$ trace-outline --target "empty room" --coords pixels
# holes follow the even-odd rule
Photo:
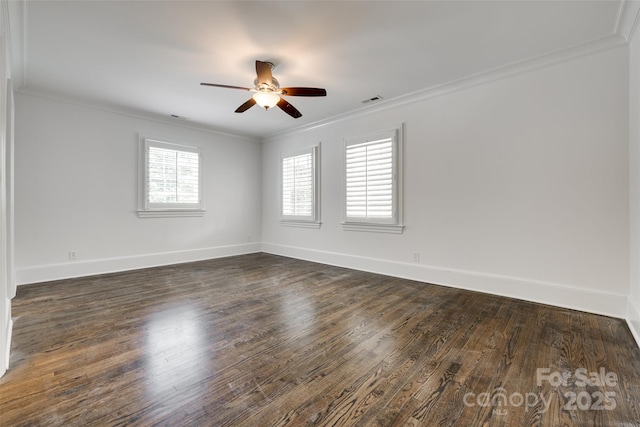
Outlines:
[[[0,427],[19,426],[640,426],[640,28],[640,0],[378,1],[65,1],[0,0]]]

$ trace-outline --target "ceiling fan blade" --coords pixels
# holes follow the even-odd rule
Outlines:
[[[280,108],[285,112],[294,118],[298,118],[302,116],[302,114],[293,106],[288,102],[282,98],[281,98],[277,105]]]
[[[244,112],[256,104],[256,101],[252,98],[249,99],[249,100],[244,103],[235,110],[235,113],[242,113]]]
[[[225,88],[236,89],[245,90],[247,91],[251,90],[250,88],[235,86],[226,85],[209,83],[201,83],[201,85],[208,86],[218,87]]]
[[[280,89],[282,94],[282,95],[293,96],[302,96],[311,97],[322,96],[326,96],[326,90],[322,88],[296,87],[291,87],[289,88],[284,88]]]
[[[258,84],[265,84],[272,85],[272,63],[266,62],[256,60],[256,69]]]

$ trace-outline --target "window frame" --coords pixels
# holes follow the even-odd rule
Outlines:
[[[289,227],[320,228],[321,224],[320,217],[320,152],[321,142],[310,146],[288,151],[284,153],[280,156],[279,167],[279,203],[280,225]],[[311,164],[312,170],[311,174],[312,180],[312,197],[311,206],[312,212],[310,216],[294,215],[285,215],[283,211],[284,195],[284,181],[283,177],[284,169],[284,160],[289,158],[301,156],[301,155],[310,154],[312,158]]]
[[[203,148],[199,146],[169,142],[157,139],[147,138],[140,135],[139,140],[139,206],[137,213],[140,218],[163,217],[174,217],[203,216],[205,212],[204,203],[204,173]],[[149,166],[149,148],[154,147],[181,152],[189,152],[198,154],[198,203],[185,203],[153,204],[149,202],[149,182],[148,178]]]
[[[344,231],[358,231],[400,234],[404,231],[403,215],[403,124],[395,127],[344,138],[343,151],[343,183],[342,187],[343,219],[342,226]],[[391,139],[392,148],[392,218],[349,217],[347,213],[347,151],[350,146]]]

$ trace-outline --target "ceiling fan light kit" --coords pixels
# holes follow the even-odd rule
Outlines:
[[[275,106],[281,100],[280,96],[276,93],[269,91],[261,91],[254,93],[253,98],[259,106],[263,107],[266,110]]]
[[[273,63],[256,60],[256,71],[257,77],[254,81],[254,87],[252,88],[209,83],[201,83],[201,85],[227,88],[244,90],[254,92],[253,96],[234,111],[237,113],[242,113],[257,104],[267,110],[275,106],[277,106],[292,117],[297,119],[303,115],[294,107],[281,96],[300,96],[311,97],[326,96],[326,90],[321,88],[297,87],[281,88],[277,79],[272,76]]]

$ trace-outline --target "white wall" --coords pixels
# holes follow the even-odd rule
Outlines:
[[[629,136],[630,188],[630,268],[630,292],[627,313],[627,319],[638,343],[640,346],[640,36],[637,28],[630,42],[629,91],[630,95],[629,120]]]
[[[8,370],[9,360],[9,352],[11,344],[12,321],[11,316],[11,299],[15,293],[15,283],[13,253],[13,133],[13,107],[12,99],[13,90],[11,82],[12,75],[11,34],[9,24],[9,10],[8,3],[3,0],[0,4],[0,377]]]
[[[258,251],[260,247],[261,171],[261,148],[259,142],[251,139],[204,131],[71,103],[27,93],[18,93],[16,97],[16,200],[16,262],[18,283],[28,283],[112,271]],[[206,214],[200,218],[138,218],[136,211],[138,204],[138,133],[155,139],[204,147],[205,165],[205,196]],[[77,261],[69,261],[69,250],[77,251]]]
[[[313,260],[601,313],[624,318],[629,290],[628,245],[628,54],[626,46],[620,46],[510,77],[410,103],[271,138],[263,147],[263,250]],[[406,227],[402,235],[342,231],[341,215],[343,137],[391,126],[405,122],[404,216]],[[280,227],[278,220],[278,160],[282,151],[322,141],[321,178],[321,230]],[[413,252],[420,252],[420,263],[412,263]]]

